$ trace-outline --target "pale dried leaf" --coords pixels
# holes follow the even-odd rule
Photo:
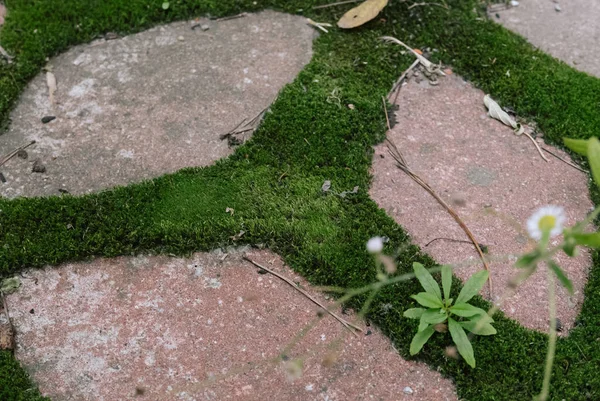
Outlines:
[[[327,180],[323,183],[321,190],[324,192],[328,192],[330,190],[331,186],[331,181]]]
[[[499,106],[499,104],[492,99],[489,95],[484,95],[484,105],[488,108],[488,112],[491,117],[500,121],[506,125],[512,127],[514,130],[516,135],[520,135],[524,132],[524,128],[519,124]]]
[[[233,216],[235,212],[236,211],[232,208],[226,207],[226,208],[225,212],[228,213],[229,213]]]
[[[55,104],[55,100],[54,96],[56,92],[57,88],[57,83],[55,75],[51,72],[49,70],[46,74],[47,84],[49,92],[49,97],[50,103],[51,105]]]
[[[340,28],[347,29],[358,27],[375,18],[387,4],[389,0],[367,0],[344,14],[337,24]]]
[[[440,69],[440,67],[436,65],[407,45],[399,40],[393,37],[389,36],[384,36],[380,39],[390,42],[398,44],[404,47],[412,53],[419,60],[420,64],[424,66],[427,71],[431,73],[435,73],[443,76],[447,75]]]
[[[11,277],[13,278],[8,278],[3,280],[1,283],[0,288],[0,292],[4,293],[5,294],[10,294],[15,292],[19,289],[21,285],[21,280],[17,277]]]

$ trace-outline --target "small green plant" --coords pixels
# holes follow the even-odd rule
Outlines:
[[[417,333],[410,344],[410,352],[412,356],[419,352],[435,331],[442,332],[449,331],[453,341],[456,345],[458,352],[471,367],[475,367],[475,360],[473,348],[465,330],[477,335],[491,335],[496,334],[496,330],[492,327],[493,319],[488,316],[487,312],[468,303],[481,289],[488,278],[488,272],[484,270],[473,275],[465,284],[455,301],[450,297],[452,281],[452,269],[448,266],[441,266],[443,297],[438,284],[430,273],[419,263],[413,263],[415,275],[426,291],[410,296],[426,308],[412,308],[405,311],[404,316],[408,318],[416,319],[420,321]]]

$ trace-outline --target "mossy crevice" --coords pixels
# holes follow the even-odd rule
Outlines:
[[[406,2],[393,1],[375,21],[353,31],[332,30],[315,41],[313,58],[293,83],[284,88],[251,141],[238,149],[233,156],[207,168],[188,169],[147,182],[83,197],[66,196],[37,199],[0,200],[0,275],[6,276],[22,269],[96,257],[148,252],[182,254],[240,243],[265,244],[283,256],[286,262],[314,283],[354,287],[374,281],[375,271],[363,245],[370,236],[379,235],[390,237],[389,249],[403,249],[397,259],[401,271],[409,271],[414,260],[431,267],[435,263],[410,242],[405,232],[367,197],[372,146],[384,139],[385,121],[381,101],[398,75],[413,61],[402,49],[382,43],[378,37],[391,34],[415,46],[436,48],[440,59],[520,115],[536,121],[549,143],[559,144],[562,136],[585,138],[600,133],[600,80],[576,71],[532,47],[525,40],[486,19],[478,0],[449,0],[450,11],[437,7],[417,7],[409,10]],[[203,15],[220,16],[269,8],[308,16],[318,21],[334,21],[345,11],[344,6],[313,11],[314,0],[283,1],[221,0],[171,1],[169,11],[162,10],[162,1],[130,0],[66,0],[60,1],[8,0],[10,13],[0,35],[1,44],[17,58],[13,64],[0,64],[0,123],[7,124],[9,112],[27,82],[41,70],[46,58],[107,32],[132,33],[156,24]],[[450,343],[448,336],[437,335],[417,358],[455,380],[460,399],[479,400],[531,399],[541,386],[547,336],[526,329],[500,315],[496,324],[498,335],[474,340],[478,368],[474,370],[444,355],[444,346]],[[596,328],[600,326],[600,265],[596,254],[579,323],[568,338],[559,340],[552,390],[553,399],[584,400],[600,399],[600,344]],[[412,302],[408,295],[420,291],[417,283],[409,282],[386,288],[377,296],[369,316],[394,342],[405,358],[416,324],[400,315]],[[41,399],[13,358],[6,352],[0,353],[0,395],[7,400],[32,400]],[[341,197],[335,194],[349,190],[359,185],[359,193]],[[321,192],[323,180],[332,180],[331,192]],[[242,230],[246,233],[239,242],[230,238]],[[224,211],[228,206],[236,211],[233,215]],[[358,297],[350,305],[361,305]],[[480,298],[477,306],[488,306]]]

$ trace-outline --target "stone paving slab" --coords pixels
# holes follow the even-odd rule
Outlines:
[[[4,4],[0,3],[0,26],[4,24],[5,19],[6,15],[6,8]]]
[[[457,400],[452,383],[422,363],[408,362],[399,357],[388,339],[376,329],[357,322],[370,333],[354,337],[332,317],[317,318],[318,307],[283,281],[269,274],[258,274],[257,268],[242,259],[241,250],[229,252],[196,253],[188,259],[159,256],[120,257],[26,272],[23,287],[7,299],[17,331],[16,357],[30,373],[42,392],[56,401],[67,400],[254,400],[413,400],[434,401]],[[253,260],[290,278],[327,306],[333,302],[314,290],[300,277],[284,265],[278,256],[268,251],[251,250],[248,254]],[[356,317],[337,309],[336,313],[351,321]],[[294,338],[304,330],[304,336],[294,345]],[[284,353],[286,361],[271,361]]]
[[[426,79],[419,84],[412,80],[402,88],[398,98],[397,124],[387,135],[402,152],[409,166],[435,189],[460,215],[480,243],[488,246],[490,257],[509,256],[508,261],[489,264],[494,285],[494,300],[506,292],[508,281],[518,272],[513,266],[516,256],[534,248],[524,228],[527,219],[540,205],[555,204],[565,207],[568,226],[582,220],[593,207],[589,196],[587,175],[554,158],[547,162],[541,159],[530,140],[523,136],[514,135],[512,129],[489,117],[483,103],[484,93],[453,74],[440,80],[439,86],[431,86]],[[373,199],[410,234],[413,240],[440,263],[472,262],[472,266],[456,270],[457,276],[464,280],[483,267],[472,244],[438,240],[427,246],[430,241],[440,237],[468,241],[468,237],[448,213],[422,188],[396,167],[384,144],[376,145],[372,168],[374,179],[370,193]],[[546,272],[542,268],[508,300],[503,308],[505,313],[530,328],[547,331],[548,325]],[[558,316],[562,323],[563,334],[573,327],[582,303],[584,288],[592,261],[589,251],[583,250],[577,258],[572,259],[560,253],[555,260],[565,269],[575,288],[575,295],[571,297],[563,287],[558,288]],[[557,149],[544,145],[567,160],[568,155]],[[487,285],[481,295],[488,296]]]
[[[310,61],[315,30],[301,17],[266,11],[241,18],[218,22],[205,20],[202,27],[191,30],[189,22],[178,22],[119,39],[99,41],[74,48],[50,61],[57,82],[56,105],[50,103],[46,76],[42,73],[29,84],[11,115],[12,124],[8,132],[0,137],[0,154],[6,154],[34,139],[38,143],[27,149],[28,159],[14,158],[1,168],[7,182],[0,185],[0,195],[6,197],[60,195],[59,189],[74,194],[82,194],[152,178],[187,167],[209,165],[233,152],[219,136],[231,130],[245,118],[251,120],[272,102],[281,88],[294,79],[299,71]],[[44,173],[31,172],[36,160],[46,168]],[[45,124],[41,121],[44,116],[56,116],[56,119]]]
[[[600,78],[600,3],[596,0],[565,0],[561,1],[541,0],[521,0],[518,6],[497,13],[500,19],[493,12],[490,16],[493,20],[513,31],[520,34],[533,44],[551,55],[564,61],[575,68]],[[556,10],[557,4],[561,11]]]

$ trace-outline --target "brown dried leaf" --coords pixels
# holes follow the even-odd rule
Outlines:
[[[337,24],[340,28],[349,29],[360,26],[376,17],[384,7],[388,4],[388,0],[367,0],[344,14]]]

